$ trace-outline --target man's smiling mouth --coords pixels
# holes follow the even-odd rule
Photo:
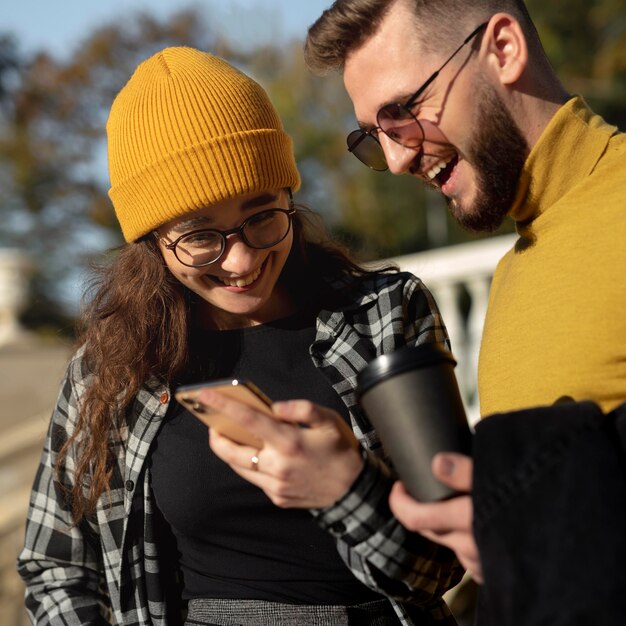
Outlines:
[[[454,154],[449,156],[434,163],[429,169],[424,172],[424,176],[431,182],[436,184],[440,189],[447,182],[455,166],[458,162],[458,155]]]

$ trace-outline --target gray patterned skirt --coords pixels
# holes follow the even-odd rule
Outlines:
[[[189,604],[186,626],[396,626],[400,623],[390,603],[383,599],[352,606],[324,605],[295,605],[255,600],[192,599]]]

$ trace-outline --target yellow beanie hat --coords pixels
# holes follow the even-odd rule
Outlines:
[[[140,64],[113,102],[107,125],[109,171],[111,184],[109,194],[126,241],[132,242],[170,220],[206,206],[238,195],[288,187],[295,191],[300,185],[300,178],[294,158],[291,138],[285,133],[278,115],[266,93],[259,84],[218,57],[188,47],[174,47],[164,49]]]

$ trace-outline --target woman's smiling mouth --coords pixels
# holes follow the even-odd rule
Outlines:
[[[214,276],[210,277],[214,280],[228,287],[243,288],[247,287],[257,280],[262,272],[265,263],[264,263],[250,274],[234,278],[230,278]]]

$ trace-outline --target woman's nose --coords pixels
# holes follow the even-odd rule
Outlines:
[[[245,243],[238,232],[226,237],[226,246],[220,262],[222,269],[237,274],[244,274],[248,271],[255,268],[258,251]]]

